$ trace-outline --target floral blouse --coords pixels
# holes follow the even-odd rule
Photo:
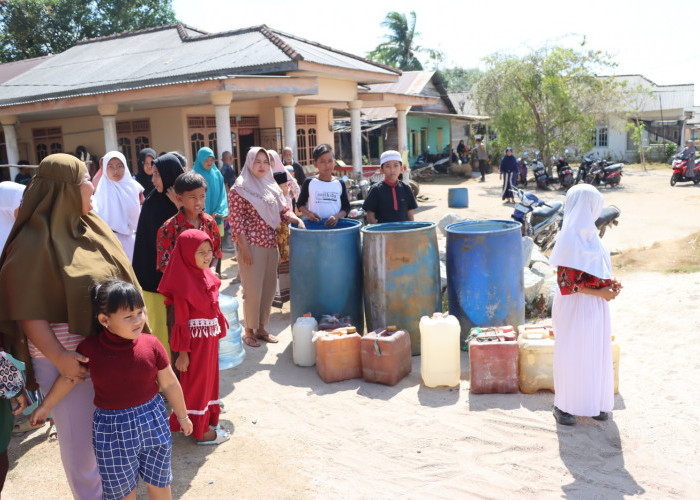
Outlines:
[[[169,219],[159,228],[156,241],[157,259],[157,271],[164,272],[169,260],[177,238],[181,233],[188,229],[197,229],[187,219],[183,211],[181,209],[177,214]],[[215,258],[221,259],[222,255],[221,246],[221,238],[217,224],[213,217],[201,211],[199,215],[200,221],[200,229],[209,235],[213,243],[213,254]]]
[[[244,234],[249,245],[267,248],[278,248],[277,228],[272,228],[263,220],[250,202],[237,193],[235,189],[231,189],[228,196],[229,204],[229,222],[231,229],[232,240],[235,241],[239,234]],[[288,224],[290,220],[287,208],[279,213],[281,217],[281,223]]]
[[[557,271],[557,281],[562,295],[568,295],[576,293],[585,288],[591,288],[598,289],[610,286],[612,282],[610,279],[601,279],[579,270],[563,266],[558,266]]]

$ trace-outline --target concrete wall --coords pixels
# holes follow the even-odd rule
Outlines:
[[[424,117],[420,116],[408,115],[407,120],[409,156],[409,163],[411,164],[415,161],[416,157],[413,153],[414,148],[412,136],[412,132],[417,132],[417,136],[421,138],[421,129],[427,129],[427,144],[420,144],[419,153],[421,153],[429,146],[430,154],[436,154],[441,153],[444,147],[450,144],[451,136],[451,129],[449,119]],[[438,130],[442,128],[442,143],[438,146]]]

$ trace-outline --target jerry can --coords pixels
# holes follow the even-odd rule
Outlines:
[[[459,385],[461,372],[460,363],[460,326],[456,317],[451,315],[444,316],[440,313],[435,313],[433,317],[423,316],[419,321],[421,353],[421,376],[425,385],[429,387],[447,386],[452,387]]]
[[[481,328],[476,335],[469,341],[470,385],[471,392],[478,394],[503,393],[513,393],[519,391],[518,376],[518,357],[519,351],[515,333],[512,327]]]
[[[317,371],[322,380],[327,383],[362,377],[361,350],[361,339],[354,326],[330,331],[320,331],[315,334],[314,339]]]
[[[316,361],[316,356],[315,347],[312,341],[313,335],[318,328],[318,324],[309,312],[297,318],[292,328],[293,350],[293,360],[296,365],[301,366],[313,366]]]
[[[389,326],[385,329],[379,329],[368,333],[362,337],[361,346],[362,373],[365,381],[384,384],[391,386],[395,385],[412,370],[410,335],[404,330],[397,330],[396,326]]]
[[[518,329],[519,333],[517,342],[519,350],[518,377],[520,390],[524,393],[531,394],[541,390],[547,390],[554,392],[553,368],[554,338],[552,326],[519,325]]]

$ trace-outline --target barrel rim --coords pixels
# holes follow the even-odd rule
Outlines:
[[[358,231],[361,227],[361,222],[357,220],[347,218],[339,219],[339,223],[342,221],[343,224],[350,224],[350,227],[346,227],[340,228],[336,227],[332,228],[328,228],[322,232],[328,231],[332,231],[337,234],[340,233]],[[320,234],[318,229],[303,229],[290,224],[290,232],[299,232],[303,234],[308,234],[313,233]]]
[[[450,224],[445,228],[446,233],[457,234],[484,235],[491,235],[505,233],[516,230],[521,231],[521,224],[518,222],[510,220],[490,220],[473,220],[461,221]],[[485,223],[502,223],[508,226],[500,229],[476,231],[460,231],[460,226],[476,226]]]
[[[399,221],[366,225],[361,230],[362,233],[380,234],[403,234],[428,230],[436,228],[437,224],[435,222],[423,221]],[[391,229],[394,228],[399,228],[404,227],[401,229]]]

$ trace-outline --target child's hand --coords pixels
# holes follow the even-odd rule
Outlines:
[[[189,359],[189,354],[186,352],[180,352],[175,362],[175,367],[181,372],[187,372],[190,360]]]
[[[325,223],[325,226],[331,228],[336,226],[338,222],[338,220],[336,216],[334,215],[328,218]]]
[[[50,414],[52,409],[46,407],[42,404],[29,416],[29,421],[32,426],[38,426],[43,425]]]
[[[616,289],[612,286],[610,287],[601,289],[601,291],[603,298],[607,301],[613,300],[619,293],[619,290],[614,290]]]
[[[26,409],[27,405],[27,400],[26,396],[23,392],[15,397],[11,398],[11,405],[16,408],[11,412],[15,415],[18,415]]]
[[[189,417],[184,417],[186,418],[182,420],[178,418],[179,423],[183,434],[186,436],[192,435],[191,434],[193,430],[193,424]]]
[[[306,214],[308,218],[311,222],[317,222],[321,220],[320,216],[317,214],[308,210],[307,209]]]

